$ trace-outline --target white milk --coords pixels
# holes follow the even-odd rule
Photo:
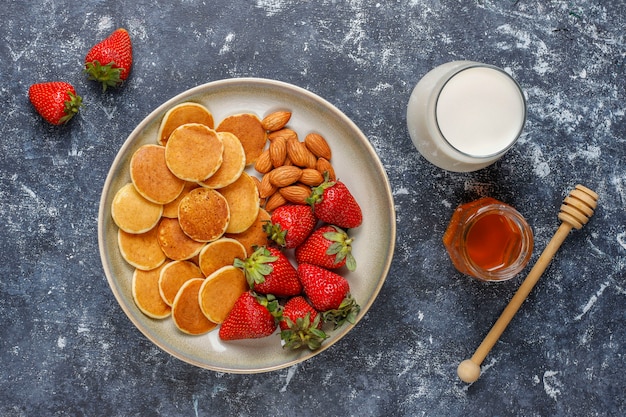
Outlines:
[[[407,109],[407,124],[412,141],[423,156],[432,163],[444,169],[461,172],[477,170],[491,164],[501,157],[515,142],[521,133],[526,119],[526,103],[519,85],[505,72],[495,67],[470,61],[455,61],[440,66],[432,70],[422,78],[413,91]]]

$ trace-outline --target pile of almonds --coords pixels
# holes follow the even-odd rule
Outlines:
[[[257,185],[260,197],[264,200],[265,209],[269,212],[288,202],[300,204],[304,204],[311,193],[311,188],[320,185],[325,179],[323,175],[327,174],[329,180],[336,180],[335,173],[330,161],[332,156],[330,148],[326,140],[317,133],[308,133],[302,142],[295,131],[286,127],[291,117],[291,111],[276,111],[266,116],[262,121],[263,128],[268,132],[269,146],[259,157],[254,166],[259,173],[264,175]]]

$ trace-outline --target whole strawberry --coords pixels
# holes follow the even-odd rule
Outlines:
[[[356,261],[351,252],[353,239],[349,237],[347,233],[339,227],[331,225],[324,225],[316,230],[299,246],[295,249],[295,257],[298,264],[305,263],[312,264],[329,269],[338,269],[345,265],[351,271],[356,270]]]
[[[305,346],[311,350],[315,350],[319,348],[324,340],[328,337],[321,329],[322,325],[321,316],[302,296],[296,296],[288,300],[285,304],[282,313],[282,317],[279,323],[281,331],[281,339],[285,342],[284,348],[296,349]]]
[[[255,292],[263,294],[271,294],[277,297],[287,297],[297,295],[302,292],[302,286],[298,278],[297,272],[286,256],[278,248],[261,246],[254,251],[249,257],[243,260],[237,258],[234,262],[234,266],[243,270],[249,285]]]
[[[132,44],[128,31],[122,28],[119,28],[106,38],[92,47],[85,57],[85,71],[88,75],[90,80],[94,80],[102,83],[103,91],[106,91],[107,87],[115,87],[120,85],[123,81],[127,79],[130,73],[133,61],[132,52]]]
[[[242,294],[234,304],[230,312],[222,323],[218,333],[219,337],[223,340],[230,340],[260,338],[271,335],[277,329],[276,319],[272,312],[276,310],[278,304],[275,299],[261,297],[248,290]]]
[[[28,92],[29,99],[38,113],[48,122],[54,125],[59,125],[67,123],[79,110],[82,105],[82,98],[76,92],[73,86],[67,82],[57,81],[51,82],[39,83],[31,85]]]
[[[340,181],[329,181],[327,178],[322,184],[313,188],[311,196],[306,200],[313,208],[314,213],[317,218],[327,223],[335,225],[345,229],[358,227],[362,222],[362,212],[359,205],[344,183]]]
[[[354,323],[360,307],[351,295],[348,281],[339,274],[318,266],[309,264],[300,264],[298,267],[298,275],[303,286],[305,294],[314,308],[323,313],[324,322],[333,322],[336,328],[342,325],[346,321]]]
[[[278,207],[271,213],[271,221],[264,225],[264,229],[270,239],[280,246],[289,249],[299,246],[312,232],[317,222],[317,220],[313,213],[311,206],[304,204],[289,204]]]

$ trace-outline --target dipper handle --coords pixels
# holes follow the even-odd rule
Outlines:
[[[580,229],[586,224],[597,206],[598,194],[582,185],[576,185],[575,189],[570,192],[561,205],[558,217],[562,222],[552,238],[529,273],[482,342],[476,350],[472,357],[461,362],[457,370],[459,378],[465,382],[470,383],[474,382],[480,377],[480,366],[483,361],[504,331],[543,273],[572,228]]]

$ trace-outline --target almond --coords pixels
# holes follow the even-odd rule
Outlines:
[[[262,126],[266,131],[271,132],[277,131],[283,128],[287,124],[291,117],[292,113],[288,111],[276,111],[266,116],[261,122]]]
[[[317,171],[319,171],[323,176],[326,172],[328,175],[328,179],[331,181],[335,181],[336,177],[335,172],[330,162],[324,158],[320,157],[317,161],[316,166]]]
[[[297,204],[307,204],[307,198],[311,195],[311,190],[308,186],[301,184],[294,185],[288,186],[279,189],[279,193],[289,202]]]
[[[308,186],[317,186],[321,184],[324,180],[323,175],[316,169],[310,168],[306,168],[302,170],[302,174],[299,181],[304,184]]]
[[[308,158],[306,167],[309,168],[314,169],[316,168],[317,160],[318,159],[312,152],[308,151],[307,154]]]
[[[285,138],[285,140],[294,139],[292,138],[298,139],[298,136],[296,132],[288,128],[284,128],[277,131],[272,132],[268,135],[268,139],[271,141],[278,137],[282,137],[281,136]]]
[[[278,188],[274,186],[270,181],[270,177],[269,173],[263,176],[258,187],[259,192],[259,196],[262,198],[266,198],[270,196],[276,192]]]
[[[272,170],[274,166],[273,165],[270,156],[270,151],[266,148],[259,156],[254,166],[259,173],[264,174]]]
[[[331,150],[326,140],[320,135],[316,133],[309,133],[305,138],[304,142],[306,146],[316,157],[321,157],[330,160],[332,155]]]
[[[270,196],[267,200],[265,206],[265,210],[270,213],[277,208],[287,203],[287,201],[280,192],[276,192]]]
[[[287,140],[287,154],[294,165],[301,167],[308,167],[312,159],[310,157],[310,151],[306,147],[304,143],[294,139]]]
[[[272,166],[275,168],[284,165],[285,159],[287,155],[287,146],[285,138],[280,136],[270,142],[269,149],[269,154],[271,161]]]
[[[272,170],[268,174],[270,183],[276,187],[281,188],[295,183],[300,179],[302,170],[296,166],[282,166]]]

